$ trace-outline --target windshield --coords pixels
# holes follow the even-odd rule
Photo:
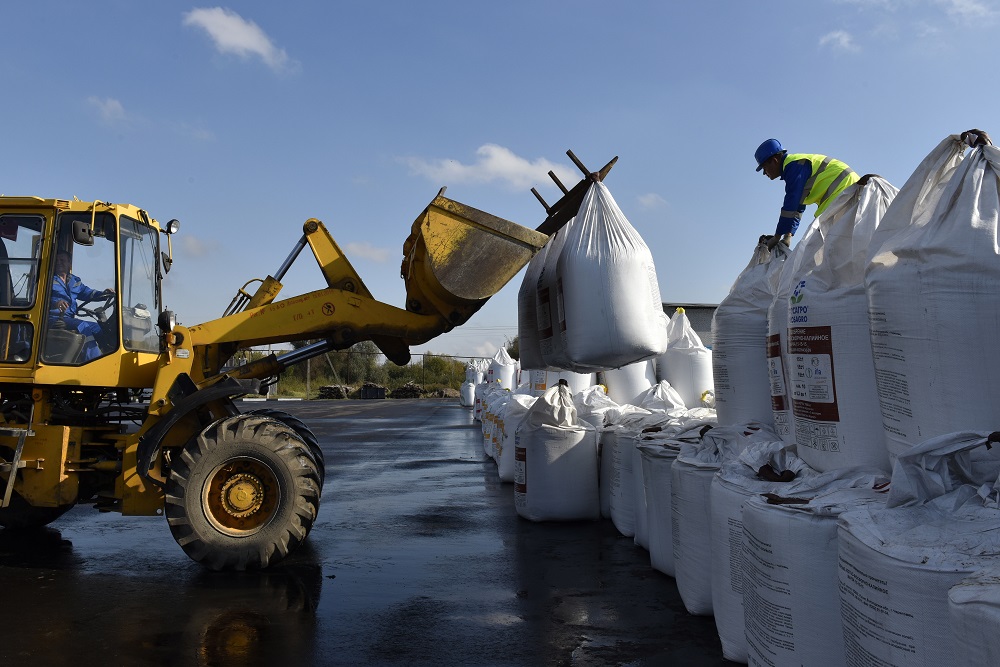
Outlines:
[[[159,253],[157,229],[122,215],[120,219],[120,237],[121,297],[123,320],[123,336],[126,350],[159,353],[159,340],[154,326],[158,319],[160,311],[160,298],[158,287],[157,260]]]

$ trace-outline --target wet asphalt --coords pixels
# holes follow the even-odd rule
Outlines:
[[[257,573],[211,573],[188,559],[172,539],[163,517],[122,517],[79,506],[48,527],[29,534],[0,531],[0,661],[1,665],[284,665],[489,666],[725,665],[713,619],[686,613],[673,580],[650,567],[648,553],[618,533],[611,522],[535,523],[519,518],[514,508],[512,485],[499,483],[494,462],[483,454],[479,424],[455,399],[268,402],[266,407],[288,411],[311,426],[327,457],[327,476],[319,516],[306,544],[280,565]],[[247,401],[241,408],[247,411],[265,406]]]

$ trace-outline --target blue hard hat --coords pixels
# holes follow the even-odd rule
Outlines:
[[[754,155],[758,165],[755,171],[760,171],[764,162],[771,157],[784,151],[779,141],[773,138],[765,141],[757,148]]]

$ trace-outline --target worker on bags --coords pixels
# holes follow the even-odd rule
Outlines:
[[[820,154],[788,154],[777,139],[767,139],[756,149],[755,156],[757,166],[756,171],[762,171],[771,180],[779,178],[785,182],[785,195],[775,233],[768,241],[768,247],[773,248],[780,240],[790,246],[790,239],[797,229],[806,206],[812,204],[818,204],[815,216],[819,216],[842,191],[859,180],[858,175],[844,162]]]

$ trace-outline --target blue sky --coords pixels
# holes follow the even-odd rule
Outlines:
[[[117,0],[8,2],[1,4],[0,84],[4,93],[0,143],[5,158],[0,193],[131,202],[162,221],[177,217],[183,225],[174,242],[175,265],[166,282],[166,304],[188,326],[218,317],[243,282],[276,271],[311,216],[324,221],[377,298],[402,308],[405,294],[398,270],[410,224],[443,185],[455,200],[533,228],[545,214],[529,190],[534,185],[550,203],[559,197],[545,173],[554,168],[569,185],[579,178],[565,150],[569,148],[592,169],[620,157],[605,183],[653,253],[664,301],[718,303],[748,260],[758,235],[773,232],[783,187],[754,172],[753,150],[766,138],[776,137],[793,152],[825,153],[844,160],[860,173],[877,172],[898,187],[941,138],[975,126],[998,134],[999,92],[991,71],[999,53],[1000,2],[979,0],[791,0],[695,2],[410,1],[362,2],[233,2],[223,5]],[[464,326],[412,351],[491,356],[516,331],[518,276]],[[282,298],[317,289],[324,283],[314,262],[304,255],[286,279]]]

